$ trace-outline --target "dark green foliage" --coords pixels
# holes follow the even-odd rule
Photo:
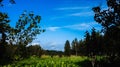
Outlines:
[[[87,31],[86,32],[84,41],[85,45],[84,44],[86,51],[87,55],[86,53],[87,56],[100,55],[104,53],[103,49],[104,50],[103,46],[104,48],[103,44],[104,46],[103,40],[103,36],[99,31],[97,32],[96,33],[95,28],[93,28],[91,34]]]
[[[8,40],[11,45],[17,45],[17,49],[16,50],[15,55],[20,58],[25,58],[29,56],[30,55],[32,54],[27,55],[27,47],[25,47],[35,39],[35,35],[36,37],[38,33],[39,35],[42,31],[43,32],[45,31],[41,29],[39,24],[40,24],[41,17],[38,15],[35,16],[33,12],[27,13],[26,11],[22,14],[21,14],[17,22],[16,21],[16,25],[15,28],[11,30],[11,33],[10,31],[8,38],[10,39]],[[34,51],[35,50],[36,52],[37,49],[39,47],[31,46],[33,47],[29,49],[35,48],[32,50]],[[41,52],[39,51],[37,51],[37,52]],[[39,54],[34,54],[37,55]]]
[[[91,34],[91,41],[90,39],[91,43],[91,54],[92,52],[94,56],[97,52],[98,54],[98,51],[97,51],[99,47],[98,48],[97,38],[98,40],[97,35],[97,34],[94,28],[93,27]]]
[[[40,24],[41,17],[38,15],[35,16],[32,12],[27,14],[25,11],[20,17],[14,28],[12,28],[9,24],[10,21],[8,15],[4,13],[1,13],[0,11],[0,64],[4,64],[10,61],[20,60],[24,58],[29,57],[27,54],[28,53],[29,55],[29,52],[27,52],[27,48],[26,46],[34,40],[36,35],[41,33],[42,32],[46,31],[41,29],[39,24]],[[41,47],[37,46],[33,46],[32,45],[33,49],[32,48],[33,52],[31,51],[30,51],[32,54],[33,55],[41,56]],[[39,52],[37,53],[33,53],[35,52]]]
[[[72,44],[71,51],[72,54],[77,56],[78,54],[79,44],[77,38],[75,38],[72,42],[71,46]]]
[[[78,65],[82,67],[89,67],[87,66],[92,67],[93,67],[90,60],[88,59],[85,60],[81,62],[75,63]]]
[[[73,40],[71,44],[71,54],[74,55],[75,55],[75,41]]]
[[[1,34],[0,39],[0,62],[2,62],[2,60],[6,58],[5,56],[6,50],[5,46],[7,45],[7,41],[6,43],[8,33],[12,31],[9,31],[12,29],[9,24],[10,21],[7,14],[0,12],[0,36]]]
[[[104,49],[105,44],[104,46],[103,36],[98,30],[98,32],[94,29],[96,28],[93,28],[91,33],[90,34],[87,30],[85,33],[85,38],[82,40],[81,40],[78,42],[77,38],[74,39],[71,44],[72,45],[71,48],[71,54],[74,55],[78,56],[79,55],[85,55],[90,56],[99,55],[103,55],[105,51],[105,47]]]
[[[84,40],[80,40],[78,44],[78,51],[77,52],[79,53],[77,54],[82,56],[83,54],[83,56],[86,55],[86,50],[85,41]]]
[[[41,47],[39,46],[41,45],[30,45],[32,46],[28,46],[27,49],[27,55],[30,56],[39,56],[39,58],[42,54],[42,50],[43,51]]]
[[[67,40],[65,44],[64,51],[64,52],[66,56],[70,56],[70,44],[68,40]]]
[[[6,56],[5,54],[6,58],[7,58],[11,61],[15,60],[15,58],[14,58],[17,47],[16,45],[7,45],[5,46],[6,50]]]
[[[107,61],[103,63],[108,66],[104,66],[106,67],[113,67],[117,65],[119,66],[120,61],[118,61],[120,60],[115,58],[120,58],[119,55],[120,57],[120,0],[107,0],[107,3],[108,9],[104,10],[101,10],[99,6],[98,7],[94,7],[93,10],[95,12],[95,16],[94,17],[95,21],[102,25],[103,29],[104,37],[102,37],[104,38],[100,37],[100,41],[101,39],[104,45],[104,48],[103,50],[104,50],[104,54],[108,56],[109,59],[105,60]],[[102,48],[103,46],[103,45],[101,46]],[[103,51],[100,51],[102,52],[103,52]]]
[[[43,50],[42,54],[43,52],[43,55],[50,55],[52,57],[56,55],[59,55],[59,57],[63,57],[61,56],[65,53],[61,51],[51,50]]]
[[[11,41],[18,45],[27,45],[32,42],[35,38],[36,35],[42,33],[40,32],[44,32],[45,31],[41,29],[39,23],[40,25],[41,16],[37,15],[35,16],[33,12],[27,13],[26,11],[22,14],[21,14],[17,22],[16,23],[15,29],[13,31],[10,35],[9,39],[13,40]]]
[[[106,44],[109,50],[110,49],[112,51],[111,54],[120,54],[120,49],[119,51],[120,47],[120,44],[119,46],[120,42],[120,1],[118,0],[107,0],[107,4],[108,8],[109,9],[103,10],[98,9],[101,7],[94,7],[93,10],[95,12],[95,16],[94,17],[95,21],[96,21],[103,26],[103,29],[104,31]]]
[[[0,7],[3,7],[4,5],[2,2],[5,0],[0,0]],[[15,0],[10,0],[8,1],[12,4],[16,4]]]
[[[85,42],[86,51],[86,55],[89,55],[91,51],[90,47],[91,49],[90,45],[91,47],[90,42],[90,35],[88,31],[86,31],[85,34],[85,40],[84,38]]]
[[[21,59],[23,59],[27,57],[27,49],[25,45],[17,45],[17,49],[16,50],[15,55],[19,57],[19,61]]]
[[[11,32],[10,29],[11,31],[12,27],[10,27],[9,22],[10,22],[9,18],[7,14],[3,13],[0,12],[0,28],[1,40],[2,43],[6,43],[5,42],[7,38],[7,33]]]

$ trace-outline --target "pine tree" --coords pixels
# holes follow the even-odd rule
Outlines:
[[[64,52],[66,56],[70,56],[70,50],[71,52],[70,47],[70,42],[67,40],[65,44],[64,51]]]
[[[88,57],[91,53],[91,46],[90,39],[90,35],[88,31],[86,31],[85,34],[85,44],[86,50],[86,54]]]

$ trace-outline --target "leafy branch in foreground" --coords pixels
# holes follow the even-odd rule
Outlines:
[[[0,0],[0,7],[3,7],[4,5],[2,2],[5,0]],[[8,1],[12,4],[16,4],[15,0],[10,0]]]
[[[102,25],[104,34],[105,36],[106,44],[110,46],[110,44],[112,44],[111,47],[114,48],[109,50],[112,50],[111,54],[115,55],[116,54],[120,55],[120,0],[107,0],[107,3],[108,9],[102,10],[101,9],[98,5],[98,7],[94,7],[93,10],[95,14],[94,18],[96,22],[97,22]]]
[[[37,37],[37,34],[41,34],[39,33],[46,31],[43,29],[41,29],[40,24],[41,16],[37,15],[33,15],[35,14],[33,12],[27,13],[26,11],[24,12],[22,13],[24,14],[21,14],[17,22],[16,23],[15,29],[14,29],[12,33],[10,33],[10,35],[9,39],[14,40],[12,42],[16,43],[14,44],[23,45],[27,45],[32,42],[35,38],[36,35]]]

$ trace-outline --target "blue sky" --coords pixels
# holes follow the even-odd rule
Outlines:
[[[45,32],[41,34],[36,37],[36,40],[33,41],[34,45],[36,43],[41,45],[44,49],[61,50],[65,49],[64,48],[64,44],[66,40],[69,40],[70,42],[74,39],[77,38],[79,40],[84,38],[84,34],[86,30],[90,31],[92,27],[94,27],[98,30],[102,29],[101,28],[101,26],[95,22],[93,17],[94,15],[93,10],[92,12],[92,7],[99,6],[104,9],[106,8],[106,1],[104,0],[16,0],[16,4],[14,5],[11,4],[7,1],[9,0],[4,0],[4,2],[2,2],[6,5],[4,7],[0,7],[0,11],[8,13],[9,16],[11,20],[11,26],[14,26],[19,17],[21,13],[25,10],[28,12],[33,11],[36,15],[40,15],[42,18],[41,23],[41,27],[47,30]]]

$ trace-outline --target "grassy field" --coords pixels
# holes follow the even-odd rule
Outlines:
[[[83,56],[83,57],[78,56],[64,57],[55,56],[51,58],[50,56],[43,55],[41,58],[33,56],[27,59],[26,59],[12,63],[12,64],[5,65],[2,67],[85,67],[84,64],[85,66],[85,62],[84,61],[88,60],[88,58]]]

